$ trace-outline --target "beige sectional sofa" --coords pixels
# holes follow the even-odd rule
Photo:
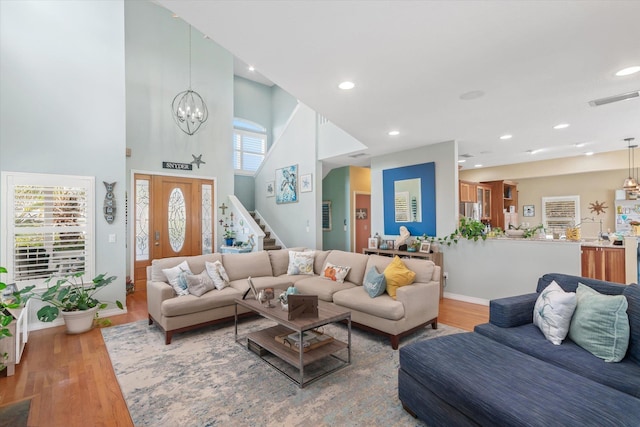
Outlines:
[[[234,298],[242,297],[249,288],[247,278],[251,277],[257,290],[271,287],[282,290],[293,285],[303,294],[318,295],[318,299],[350,309],[353,325],[390,337],[392,348],[397,349],[401,337],[429,324],[435,329],[437,325],[440,285],[440,268],[431,261],[419,259],[403,259],[405,266],[417,274],[413,284],[398,288],[395,300],[386,293],[375,298],[370,297],[362,285],[366,274],[372,266],[376,266],[378,272],[382,272],[393,258],[376,255],[367,255],[336,250],[324,251],[315,251],[314,275],[288,275],[289,251],[301,251],[305,248],[290,248],[281,250],[234,254],[214,254],[153,260],[151,266],[147,268],[147,292],[149,324],[156,323],[165,333],[165,343],[170,344],[173,334],[215,323],[232,320],[235,312]],[[221,261],[229,277],[229,286],[221,290],[212,290],[199,297],[192,295],[177,296],[162,270],[176,266],[186,260],[193,274],[200,274],[205,268],[205,262]],[[351,267],[343,284],[320,277],[326,262],[338,265]],[[247,313],[245,309],[238,307],[238,313]]]

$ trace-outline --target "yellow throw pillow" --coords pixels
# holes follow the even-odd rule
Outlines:
[[[394,299],[396,299],[396,294],[397,288],[411,284],[415,279],[416,273],[408,269],[398,256],[395,256],[392,262],[388,265],[384,271],[384,274],[386,282],[386,292]]]

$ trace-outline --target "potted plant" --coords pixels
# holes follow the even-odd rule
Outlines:
[[[56,280],[54,285],[49,284],[54,280],[54,276],[46,280],[47,288],[44,292],[33,291],[35,285],[27,286],[18,293],[24,302],[32,298],[41,301],[46,304],[38,310],[37,316],[40,321],[47,322],[52,322],[62,313],[68,333],[73,334],[85,332],[92,328],[94,318],[98,317],[98,310],[106,308],[108,304],[97,299],[94,295],[115,280],[116,276],[106,277],[106,273],[97,276],[89,283],[84,283],[83,278],[84,272],[77,272]],[[123,309],[121,301],[114,301],[118,308]],[[107,319],[103,325],[109,323]]]
[[[13,321],[13,316],[4,310],[6,308],[19,308],[19,303],[15,302],[11,302],[7,303],[0,299],[0,339],[12,336],[9,327],[8,329],[9,324]],[[0,371],[4,370],[6,366],[4,364],[8,356],[7,353],[3,352],[4,353],[0,353]],[[0,291],[4,290],[7,286],[6,284],[0,281]],[[0,266],[0,273],[7,273],[7,270],[3,267]]]
[[[225,231],[223,236],[225,240],[225,245],[228,246],[233,246],[234,241],[235,237],[235,233],[232,229],[228,228]]]

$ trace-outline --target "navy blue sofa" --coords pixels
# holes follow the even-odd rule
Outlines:
[[[559,274],[547,274],[540,278],[535,293],[490,301],[490,323],[477,326],[474,332],[451,335],[408,345],[400,349],[399,396],[405,410],[432,426],[640,426],[640,287],[636,284],[627,286],[582,277]],[[554,280],[566,291],[576,291],[578,281],[602,293],[616,295],[622,294],[627,298],[631,337],[627,354],[620,363],[607,363],[578,346],[568,338],[559,347],[550,343],[533,323],[533,309],[539,293]]]

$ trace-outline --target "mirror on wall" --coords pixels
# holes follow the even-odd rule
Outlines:
[[[388,236],[398,235],[400,226],[405,226],[412,236],[419,236],[425,234],[433,237],[436,231],[435,180],[435,162],[426,163],[383,170],[384,233]]]
[[[413,179],[400,180],[394,181],[395,220],[397,222],[421,222],[422,220],[421,204],[420,200],[421,196],[421,181],[418,177]]]

